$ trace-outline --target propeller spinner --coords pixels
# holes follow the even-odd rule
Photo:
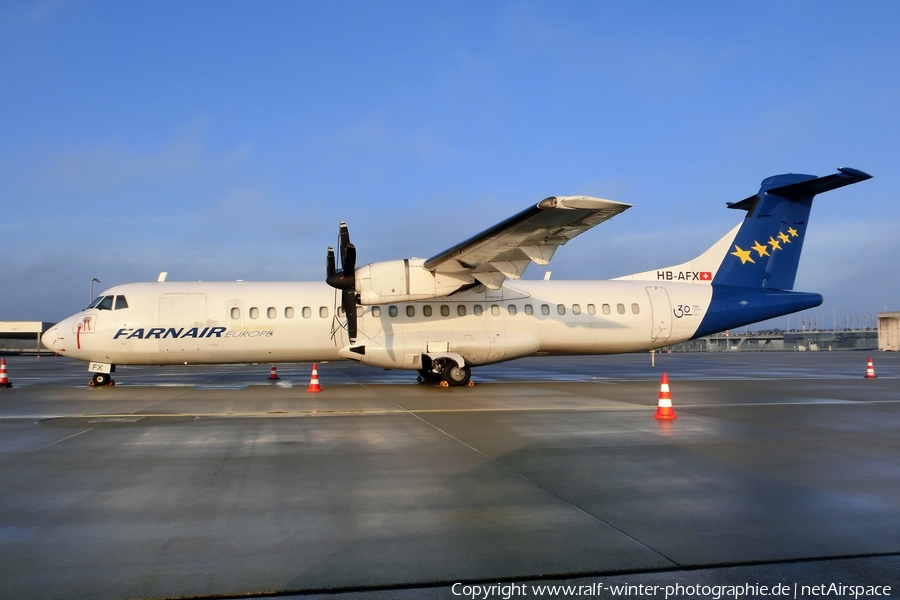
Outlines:
[[[338,241],[341,269],[337,269],[335,253],[333,248],[329,246],[327,252],[327,272],[326,283],[342,292],[341,304],[347,320],[347,328],[350,344],[355,343],[358,331],[357,326],[357,297],[355,287],[355,274],[356,252],[355,246],[350,242],[349,231],[345,222],[341,222]]]

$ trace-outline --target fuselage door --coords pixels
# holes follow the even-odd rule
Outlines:
[[[667,340],[671,334],[672,316],[671,306],[668,295],[664,287],[653,286],[646,288],[651,304],[651,316],[652,320],[651,335],[651,339],[655,341],[660,340]]]
[[[206,350],[206,338],[201,336],[206,325],[206,295],[201,293],[172,293],[160,295],[158,318],[158,328],[164,330],[160,333],[158,349],[162,353],[188,353],[183,358],[188,360],[199,351]]]

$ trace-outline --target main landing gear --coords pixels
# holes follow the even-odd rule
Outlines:
[[[466,365],[460,368],[454,360],[441,360],[432,362],[429,367],[418,371],[419,374],[418,381],[424,384],[440,384],[454,387],[461,386],[465,386],[470,382],[471,374],[471,367]]]

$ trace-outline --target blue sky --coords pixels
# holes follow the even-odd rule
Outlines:
[[[633,203],[635,208],[576,239],[555,254],[553,278],[607,278],[682,262],[700,253],[741,219],[724,205],[755,193],[762,178],[785,171],[827,175],[840,165],[867,170],[875,179],[821,196],[814,205],[796,288],[823,293],[826,304],[811,313],[830,326],[831,317],[900,309],[900,183],[896,177],[900,145],[900,4],[817,2],[702,3],[604,2],[91,2],[50,1],[0,2],[0,256],[5,274],[0,285],[0,319],[58,320],[86,304],[90,277],[102,279],[95,291],[123,282],[152,280],[165,269],[171,280],[306,280],[323,278],[325,247],[334,243],[338,221],[347,220],[362,262],[431,255],[550,195],[587,194]],[[532,265],[525,277],[540,278],[545,270]]]

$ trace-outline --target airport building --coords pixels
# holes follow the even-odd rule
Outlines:
[[[47,351],[42,345],[40,340],[41,334],[51,327],[53,323],[34,321],[0,321],[0,354],[27,354],[38,353]]]
[[[819,351],[842,350],[874,350],[882,347],[879,341],[879,330],[869,328],[860,330],[822,330],[778,332],[730,332],[701,337],[684,343],[671,346],[667,349],[678,352],[716,352],[739,351]],[[888,313],[899,315],[900,313]]]
[[[900,312],[884,312],[878,314],[878,349],[881,351],[900,351]]]

